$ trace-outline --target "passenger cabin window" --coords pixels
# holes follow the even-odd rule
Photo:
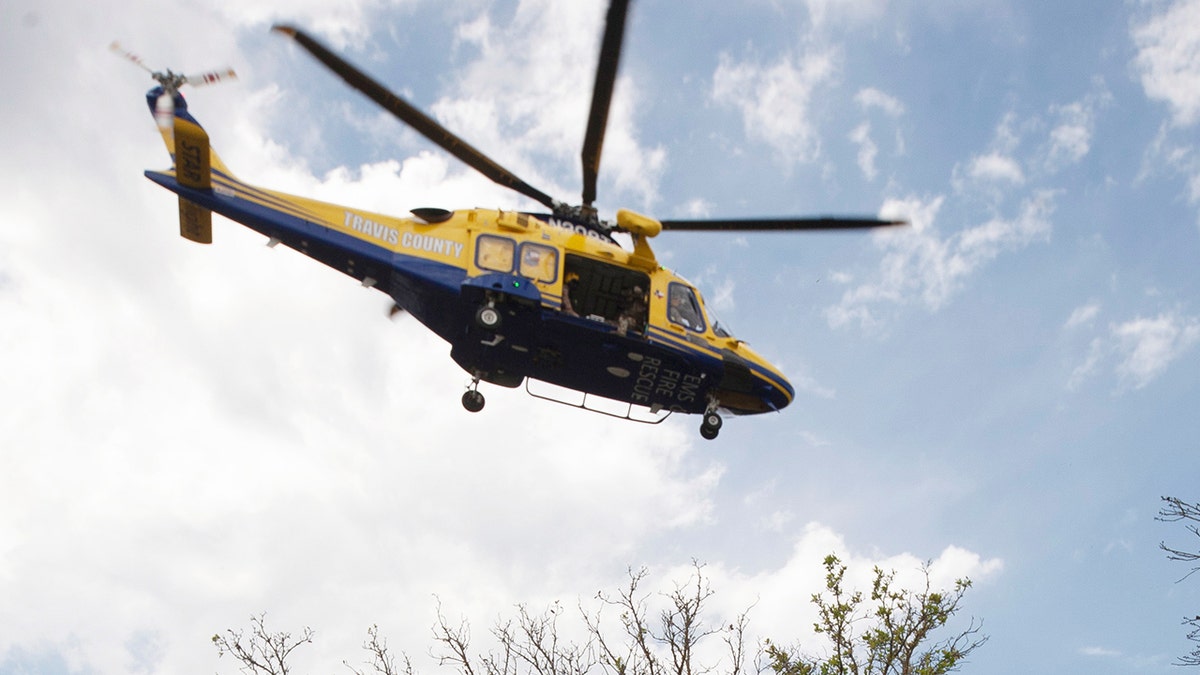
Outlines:
[[[511,239],[489,235],[480,235],[476,242],[476,266],[482,269],[510,274],[513,270],[514,248],[515,244]]]
[[[521,245],[520,266],[520,275],[541,283],[551,284],[557,280],[558,266],[558,260],[557,251],[553,248],[539,244],[527,242]]]
[[[639,335],[644,334],[648,320],[649,276],[645,273],[573,254],[567,254],[564,259],[563,313],[605,322],[615,327],[618,333]]]
[[[669,287],[668,310],[668,318],[671,322],[697,332],[704,332],[705,324],[698,300],[692,288],[680,283],[671,283]]]

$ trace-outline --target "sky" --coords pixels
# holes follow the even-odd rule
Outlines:
[[[531,204],[480,177],[380,111],[268,27],[281,20],[306,28],[538,188],[572,202],[604,8],[598,0],[344,0],[6,0],[0,9],[0,406],[0,673],[237,673],[210,638],[263,612],[269,628],[317,634],[295,657],[295,672],[336,672],[357,659],[372,624],[423,673],[440,672],[429,653],[437,611],[469,621],[482,649],[490,626],[517,606],[586,605],[645,566],[648,588],[670,590],[699,560],[714,589],[713,626],[751,606],[749,634],[821,652],[809,598],[823,583],[822,557],[835,551],[861,586],[877,564],[911,581],[925,562],[936,585],[972,579],[956,627],[980,619],[989,638],[962,672],[1166,673],[1191,646],[1179,621],[1200,611],[1200,583],[1157,547],[1196,548],[1183,527],[1155,521],[1163,494],[1200,501],[1195,412],[1200,401],[1200,0],[927,1],[857,0],[633,1],[600,174],[601,215],[623,207],[662,217],[864,214],[909,219],[910,227],[883,233],[665,234],[653,242],[660,261],[697,283],[720,318],[792,378],[797,399],[778,415],[728,419],[717,441],[700,439],[697,419],[676,415],[657,427],[621,422],[486,385],[487,409],[472,416],[457,401],[470,378],[449,359],[449,347],[406,315],[389,322],[386,297],[219,217],[207,248],[179,238],[175,198],[140,175],[170,165],[144,100],[147,74],[108,54],[114,39],[156,68],[194,73],[230,65],[239,79],[185,94],[230,169],[251,183],[399,216],[416,207],[526,208]]]

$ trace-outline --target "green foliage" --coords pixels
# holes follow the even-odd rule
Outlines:
[[[826,574],[825,592],[813,595],[812,602],[819,612],[813,630],[829,639],[831,648],[828,654],[819,657],[802,653],[798,647],[785,648],[767,640],[764,651],[767,665],[777,675],[941,675],[958,669],[970,653],[986,642],[987,638],[979,635],[980,626],[973,620],[965,630],[938,642],[930,642],[934,632],[946,625],[959,610],[961,601],[971,582],[966,579],[957,580],[952,591],[931,590],[928,565],[923,568],[925,579],[924,589],[916,592],[895,588],[894,574],[876,567],[868,604],[862,592],[846,590],[844,581],[846,566],[833,554],[824,559]]]

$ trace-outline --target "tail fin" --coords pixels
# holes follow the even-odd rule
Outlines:
[[[146,93],[147,104],[156,121],[166,147],[173,161],[177,161],[174,133],[174,128],[180,120],[203,131],[201,124],[188,112],[187,102],[181,93],[175,92],[172,98],[163,96],[165,90],[160,86],[152,89]],[[232,178],[232,174],[217,154],[210,146],[208,150],[211,169]]]
[[[172,97],[162,95],[164,90],[160,87],[147,92],[147,101],[154,115],[165,144],[174,162],[177,182],[184,187],[202,190],[211,190],[213,171],[231,177],[227,168],[210,146],[208,135],[196,120],[188,113],[186,102],[178,92]],[[184,238],[200,243],[208,244],[212,242],[211,211],[181,196],[179,200],[180,233]]]
[[[204,190],[212,190],[212,165],[214,157],[211,151],[207,134],[198,124],[176,117],[173,131],[175,150],[176,179],[185,187]],[[180,235],[195,242],[208,244],[212,242],[211,211],[181,196],[179,200],[180,226]]]

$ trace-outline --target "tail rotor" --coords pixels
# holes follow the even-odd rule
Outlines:
[[[134,64],[151,75],[163,90],[156,102],[154,116],[160,128],[168,129],[172,126],[175,106],[174,98],[180,87],[186,84],[195,87],[208,85],[236,78],[236,72],[231,68],[225,68],[192,75],[177,73],[169,69],[162,71],[156,71],[146,65],[140,56],[125,49],[115,40],[110,46],[110,51]]]
[[[170,70],[156,71],[147,66],[140,56],[126,50],[116,41],[109,46],[111,51],[149,73],[159,86],[148,93],[146,98],[154,97],[153,116],[174,163],[174,178],[182,188],[211,193],[213,170],[228,176],[228,171],[212,151],[207,134],[197,121],[187,113],[185,103],[180,99],[181,113],[176,117],[176,98],[182,85],[203,86],[237,78],[231,67],[188,76]],[[180,235],[192,241],[207,244],[212,242],[211,210],[200,203],[188,198],[181,192],[179,198]]]

